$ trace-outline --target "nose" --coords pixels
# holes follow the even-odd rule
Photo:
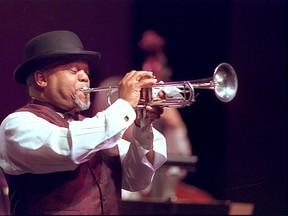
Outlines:
[[[90,80],[88,74],[83,70],[79,71],[78,72],[78,77],[79,81],[84,82],[88,82]]]

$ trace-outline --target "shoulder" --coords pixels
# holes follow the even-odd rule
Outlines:
[[[45,120],[41,118],[40,118],[35,114],[31,112],[25,111],[18,111],[10,114],[3,120],[1,124],[1,128],[6,127],[14,127],[17,125],[20,127],[26,125],[24,126],[30,125],[31,127],[36,125],[33,124],[36,123],[41,123],[45,122]]]
[[[12,113],[7,116],[3,121],[3,122],[8,121],[20,119],[24,119],[29,120],[31,118],[37,118],[37,116],[31,112],[27,111],[16,111]]]

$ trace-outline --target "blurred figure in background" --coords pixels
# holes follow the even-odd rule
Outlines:
[[[174,108],[165,109],[160,121],[155,125],[160,131],[162,131],[167,140],[168,150],[168,155],[188,156],[192,155],[192,146],[188,137],[187,129],[185,124],[178,110]],[[153,30],[149,30],[144,32],[142,38],[138,44],[141,49],[147,54],[146,58],[144,60],[142,67],[143,70],[153,71],[156,78],[161,81],[166,82],[171,81],[172,73],[172,69],[168,65],[167,59],[164,51],[165,47],[165,40],[158,33]]]
[[[167,143],[167,149],[168,157],[171,156],[187,157],[192,155],[192,146],[188,136],[188,132],[185,124],[177,108],[166,108],[158,123],[154,125],[166,137]],[[164,38],[159,35],[155,30],[148,30],[143,33],[141,40],[137,43],[140,49],[145,52],[146,56],[143,62],[142,69],[152,71],[157,79],[164,82],[170,81],[173,73],[168,64],[167,58],[165,54],[165,48],[166,42]],[[163,166],[161,170],[155,174],[155,178],[151,187],[150,196],[165,199],[177,199],[177,185],[185,178],[187,171],[178,166]]]
[[[182,182],[186,176],[187,170],[177,166],[162,166],[155,174],[152,184],[145,190],[138,192],[131,192],[122,190],[122,200],[135,200],[157,198],[164,200],[175,200],[184,198],[195,202],[208,202],[213,199],[209,194],[195,187],[189,186]],[[159,120],[152,125],[166,137],[168,160],[170,156],[187,157],[192,156],[192,146],[188,134],[187,128],[178,109],[174,108],[165,108],[164,112]],[[158,81],[166,82],[170,81],[173,73],[171,68],[168,65],[167,58],[165,54],[165,39],[159,35],[155,30],[148,30],[143,33],[141,40],[137,43],[140,49],[145,52],[146,56],[143,62],[142,67],[143,70],[152,71]],[[94,104],[92,107],[93,114],[98,112],[107,108],[108,104],[103,103],[103,101],[107,100],[107,92],[101,92],[94,94]],[[102,81],[99,86],[101,87],[117,86],[122,77],[116,75],[107,78]],[[130,127],[125,133],[123,137],[125,139],[130,140],[132,127]],[[117,99],[117,93],[111,95],[111,103]]]

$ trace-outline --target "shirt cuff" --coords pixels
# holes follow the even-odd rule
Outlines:
[[[139,155],[142,155],[142,163],[147,165],[149,167],[154,171],[156,170],[166,162],[167,158],[167,150],[166,141],[165,137],[154,128],[150,125],[151,126],[147,127],[145,131],[136,126],[133,130],[133,135],[136,142],[135,142],[138,147]],[[154,161],[152,165],[148,160],[145,155],[150,151],[151,147],[152,146],[153,146],[154,156]]]
[[[146,155],[146,153],[150,150],[153,143],[154,136],[152,130],[152,125],[147,126],[149,127],[145,127],[145,130],[142,130],[144,129],[137,126],[136,125],[133,129],[133,136],[139,145],[144,149]]]

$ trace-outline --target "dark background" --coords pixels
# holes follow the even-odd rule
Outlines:
[[[193,106],[179,109],[188,128],[194,154],[199,157],[197,173],[190,173],[184,181],[207,191],[219,200],[231,200],[235,202],[246,202],[255,203],[255,213],[264,214],[287,214],[287,119],[286,115],[287,83],[286,79],[287,67],[287,2],[283,0],[144,0],[31,0],[0,0],[0,47],[1,59],[0,64],[2,76],[0,82],[2,99],[0,117],[2,122],[4,117],[17,108],[27,103],[28,99],[25,87],[15,84],[12,78],[13,71],[22,61],[22,51],[27,40],[41,33],[52,30],[65,29],[73,31],[80,36],[85,48],[102,52],[102,59],[98,66],[100,71],[93,80],[94,85],[106,77],[117,74],[123,74],[133,69],[140,69],[143,55],[136,46],[143,31],[149,29],[157,30],[167,41],[166,52],[169,64],[173,69],[173,80],[183,80],[204,78],[212,76],[215,67],[222,62],[229,62],[236,70],[239,82],[238,94],[231,103],[223,103],[216,99],[212,91],[200,90],[196,102]]]

